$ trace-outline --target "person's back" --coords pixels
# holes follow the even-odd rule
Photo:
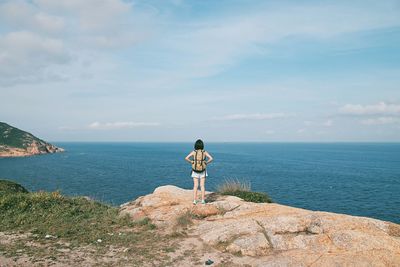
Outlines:
[[[207,163],[206,160],[206,151],[201,149],[196,149],[198,150],[194,150],[193,158],[192,169],[195,172],[200,173],[206,170]]]
[[[207,166],[213,159],[211,155],[206,151],[204,149],[204,144],[202,140],[198,139],[195,143],[194,147],[194,151],[190,152],[185,159],[187,162],[191,163],[192,167],[191,176],[193,179],[194,186],[193,189],[193,204],[197,204],[197,191],[200,179],[200,181],[202,204],[205,204],[205,179],[208,175],[206,170]]]

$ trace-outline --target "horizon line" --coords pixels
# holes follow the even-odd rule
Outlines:
[[[400,143],[400,139],[396,141],[204,141],[207,143]],[[54,143],[192,143],[195,141],[134,141],[130,140],[118,141],[107,140],[93,141],[87,141],[83,140],[75,141],[63,141],[57,140],[59,141],[49,141],[47,142]]]

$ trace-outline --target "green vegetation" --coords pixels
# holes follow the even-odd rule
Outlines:
[[[22,186],[14,182],[6,180],[0,180],[0,195],[14,193],[28,193],[28,191]]]
[[[73,249],[83,251],[94,258],[103,256],[106,251],[119,255],[118,260],[134,260],[139,267],[143,262],[156,261],[163,262],[169,259],[165,252],[174,249],[177,245],[175,240],[158,232],[155,225],[147,218],[137,221],[133,221],[127,216],[120,216],[117,208],[82,197],[68,197],[56,192],[29,192],[18,184],[0,179],[0,234],[10,235],[17,237],[22,235],[24,237],[8,243],[0,243],[0,254],[10,257],[19,257],[23,254],[29,256],[31,261],[41,261],[45,259],[55,262],[58,257],[65,257],[67,252]],[[120,261],[122,265],[127,264]]]
[[[8,181],[0,180],[0,188],[9,188],[0,195],[0,231],[18,231],[31,232],[43,237],[47,235],[54,236],[75,242],[79,244],[96,242],[99,238],[104,242],[115,242],[116,237],[121,228],[128,227],[135,227],[134,223],[127,217],[121,217],[118,213],[118,209],[104,204],[81,197],[75,197],[73,198],[64,196],[58,192],[37,192],[29,193],[21,186],[19,187],[14,183]],[[136,222],[136,226],[145,227],[149,229],[155,229],[149,219]]]
[[[176,219],[176,225],[183,228],[189,227],[188,226],[193,224],[193,220],[192,222],[193,217],[192,213],[190,211],[186,211],[188,212],[183,213],[179,216]]]
[[[222,194],[223,195],[229,195],[236,196],[243,199],[244,200],[249,202],[262,203],[271,203],[273,202],[271,198],[266,193],[262,192],[252,192],[251,189],[251,184],[248,182],[241,181],[236,179],[230,179],[226,180],[220,185],[217,188],[218,193]]]
[[[39,151],[47,151],[46,146],[51,146],[51,145],[27,132],[23,131],[8,124],[0,121],[0,151],[7,151],[7,147],[9,148],[13,148],[26,149],[34,143],[36,143],[37,147]]]
[[[46,142],[38,138],[27,132],[26,132],[2,122],[0,122],[0,145],[4,145],[6,146],[25,149],[26,148],[34,141],[35,141],[44,146],[46,145]]]
[[[251,186],[250,182],[238,180],[239,179],[226,179],[223,183],[217,186],[217,191],[220,193],[230,192],[239,191],[247,191],[245,192],[251,191]]]
[[[244,200],[249,202],[262,203],[271,203],[273,202],[271,198],[265,193],[261,192],[256,192],[238,191],[234,191],[232,192],[226,192],[222,194],[227,195],[229,195],[236,196],[243,199]]]

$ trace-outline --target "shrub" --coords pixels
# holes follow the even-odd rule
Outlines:
[[[222,184],[217,187],[217,191],[222,194],[227,192],[242,191],[247,191],[247,192],[251,191],[251,186],[250,182],[246,181],[241,181],[237,179],[226,179]]]
[[[271,203],[273,202],[271,198],[266,193],[262,192],[252,192],[251,190],[251,186],[250,182],[245,181],[241,181],[237,179],[227,179],[220,185],[217,188],[218,193],[222,194],[223,195],[229,195],[236,196],[243,199],[244,200],[249,202],[262,203]]]
[[[20,193],[28,193],[28,191],[22,186],[21,185],[11,181],[5,180],[0,180],[0,196],[1,194]]]
[[[192,218],[193,218],[191,213],[192,212],[188,211],[184,213],[183,213],[179,216],[176,219],[176,225],[184,228],[188,226],[193,224]]]
[[[226,192],[221,194],[225,195],[229,195],[236,196],[244,200],[249,202],[262,203],[271,203],[273,202],[271,198],[268,195],[268,194],[262,192],[258,192],[238,191],[233,191],[231,192]]]

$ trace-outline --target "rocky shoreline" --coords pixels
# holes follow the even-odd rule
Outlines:
[[[17,128],[3,122],[0,122],[0,158],[9,157],[22,157],[45,154],[52,153],[64,152],[64,149],[60,148],[42,140],[36,137],[30,133]]]
[[[154,192],[117,207],[113,207],[82,197],[66,197],[57,192],[29,192],[20,185],[10,181],[0,180],[1,210],[0,215],[3,226],[0,232],[0,266],[141,266],[203,266],[207,262],[216,267],[256,267],[341,266],[400,266],[400,225],[393,223],[370,218],[301,209],[274,203],[259,203],[247,202],[237,197],[210,192],[206,193],[206,204],[192,205],[192,191],[169,185],[156,188]],[[21,218],[25,219],[16,224]]]
[[[54,153],[64,152],[65,150],[62,148],[60,148],[50,144],[40,144],[36,142],[31,143],[26,149],[7,146],[5,145],[0,145],[0,158],[3,157],[3,158],[8,157],[25,157],[29,156],[45,154]]]
[[[130,215],[133,220],[148,218],[155,224],[166,232],[174,232],[179,231],[179,222],[186,221],[184,233],[185,237],[185,246],[192,246],[196,248],[208,248],[207,257],[212,257],[216,264],[224,264],[227,260],[234,266],[278,266],[400,266],[400,225],[375,219],[327,212],[313,211],[276,204],[246,202],[239,198],[232,196],[224,196],[209,192],[207,193],[208,203],[204,205],[192,205],[192,191],[183,189],[173,186],[163,186],[158,188],[151,194],[139,198],[134,201],[121,205],[121,213]]]

